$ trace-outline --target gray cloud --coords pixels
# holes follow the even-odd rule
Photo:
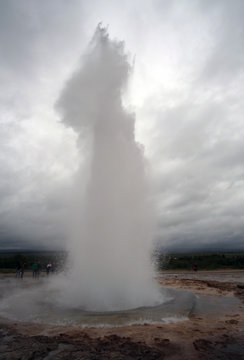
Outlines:
[[[207,2],[207,12],[206,16],[210,15],[213,23],[211,27],[211,35],[214,41],[212,41],[211,51],[204,67],[201,80],[206,79],[209,81],[217,81],[221,83],[227,81],[228,85],[237,76],[243,75],[244,55],[243,51],[244,43],[244,26],[243,22],[244,10],[244,3],[240,0],[236,0],[232,2],[226,1],[217,1]]]
[[[40,68],[46,62],[50,64],[53,61],[58,62],[60,58],[56,56],[63,50],[62,57],[67,59],[70,51],[72,51],[72,47],[69,48],[70,42],[70,38],[74,41],[81,40],[82,36],[82,20],[82,2],[74,1],[69,5],[64,1],[55,0],[51,2],[46,0],[40,2],[28,0],[24,2],[20,2],[15,0],[10,0],[6,2],[1,0],[0,26],[0,30],[1,57],[0,55],[1,66],[5,66],[8,70],[17,72],[19,76],[26,76],[28,73],[36,71],[39,64]]]
[[[243,132],[239,127],[239,118],[233,119],[233,112],[228,110],[229,104],[221,103],[216,104],[208,102],[203,106],[190,103],[164,112],[159,117],[157,121],[163,124],[157,124],[156,129],[162,129],[154,139],[155,152],[152,157],[155,170],[155,175],[157,187],[157,193],[160,197],[159,206],[159,220],[161,232],[159,236],[170,247],[184,241],[189,248],[190,245],[195,248],[207,245],[216,246],[235,247],[231,239],[238,238],[238,247],[243,243],[243,228],[244,193],[243,186],[244,182],[243,155]]]
[[[243,16],[244,6],[242,0],[176,1],[125,1],[122,5],[100,0],[91,3],[75,0],[71,2],[54,0],[42,2],[9,0],[0,2],[0,197],[0,247],[34,244],[62,244],[65,231],[65,220],[69,199],[69,193],[79,161],[79,151],[82,157],[86,156],[85,141],[81,136],[77,149],[77,136],[68,126],[78,126],[74,114],[66,114],[65,126],[53,109],[67,78],[75,69],[95,27],[99,21],[110,24],[111,36],[125,40],[127,47],[136,57],[132,88],[138,140],[143,143],[152,168],[154,197],[158,211],[158,227],[156,233],[159,243],[168,249],[215,247],[243,247],[244,174],[243,161],[243,115],[244,33]],[[79,95],[86,103],[89,96],[89,83],[86,88],[78,89]]]

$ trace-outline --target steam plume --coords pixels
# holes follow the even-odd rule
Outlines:
[[[153,280],[153,269],[150,259],[152,247],[152,214],[148,199],[148,190],[142,149],[135,140],[134,131],[135,120],[133,115],[127,112],[123,107],[121,98],[126,85],[131,68],[122,42],[111,40],[106,30],[99,25],[91,42],[89,50],[82,60],[82,64],[67,83],[57,104],[63,115],[63,121],[74,128],[79,134],[81,143],[86,135],[90,146],[85,175],[87,182],[84,196],[82,195],[81,184],[84,171],[79,173],[74,190],[74,210],[72,214],[72,226],[68,246],[69,250],[70,270],[62,302],[92,310],[118,310],[156,304],[159,299],[159,291]]]

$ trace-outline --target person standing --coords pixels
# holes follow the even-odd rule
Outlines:
[[[16,273],[16,278],[21,278],[22,276],[21,270],[22,270],[21,262],[19,261],[17,262]]]
[[[52,272],[52,264],[50,263],[48,263],[46,267],[46,272],[48,276],[51,270]]]
[[[39,276],[38,271],[39,273],[38,268],[38,263],[36,262],[35,261],[32,265],[33,274],[33,278],[37,278]]]

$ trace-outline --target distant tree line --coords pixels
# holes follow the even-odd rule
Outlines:
[[[153,261],[158,270],[192,270],[193,265],[197,264],[198,270],[238,269],[244,269],[244,253],[224,253],[202,254],[164,254],[159,252],[153,253]],[[27,271],[32,269],[32,264],[36,262],[40,264],[42,270],[46,271],[46,266],[48,263],[52,263],[54,270],[58,271],[64,268],[66,262],[67,254],[66,252],[27,252],[25,253],[0,253],[0,271],[2,272],[15,271],[18,262],[24,263]]]
[[[166,255],[157,253],[157,268],[160,270],[192,270],[193,265],[197,264],[198,270],[207,270],[230,269],[244,269],[244,253],[225,253],[203,254],[174,254]]]

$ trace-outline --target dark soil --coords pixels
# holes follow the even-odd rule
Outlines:
[[[21,334],[12,329],[10,325],[2,325],[0,332],[0,360],[69,360],[73,359],[92,360],[99,360],[116,359],[127,360],[138,359],[152,360],[156,359],[187,360],[195,359],[212,360],[218,359],[229,360],[244,360],[244,340],[239,336],[233,337],[226,334],[219,336],[200,337],[184,342],[173,342],[167,338],[159,337],[155,337],[152,344],[149,345],[142,341],[134,341],[129,337],[121,337],[115,334],[107,336],[92,338],[86,332],[82,330],[74,335],[62,333],[55,336],[30,336]],[[150,325],[147,330],[150,331]]]

